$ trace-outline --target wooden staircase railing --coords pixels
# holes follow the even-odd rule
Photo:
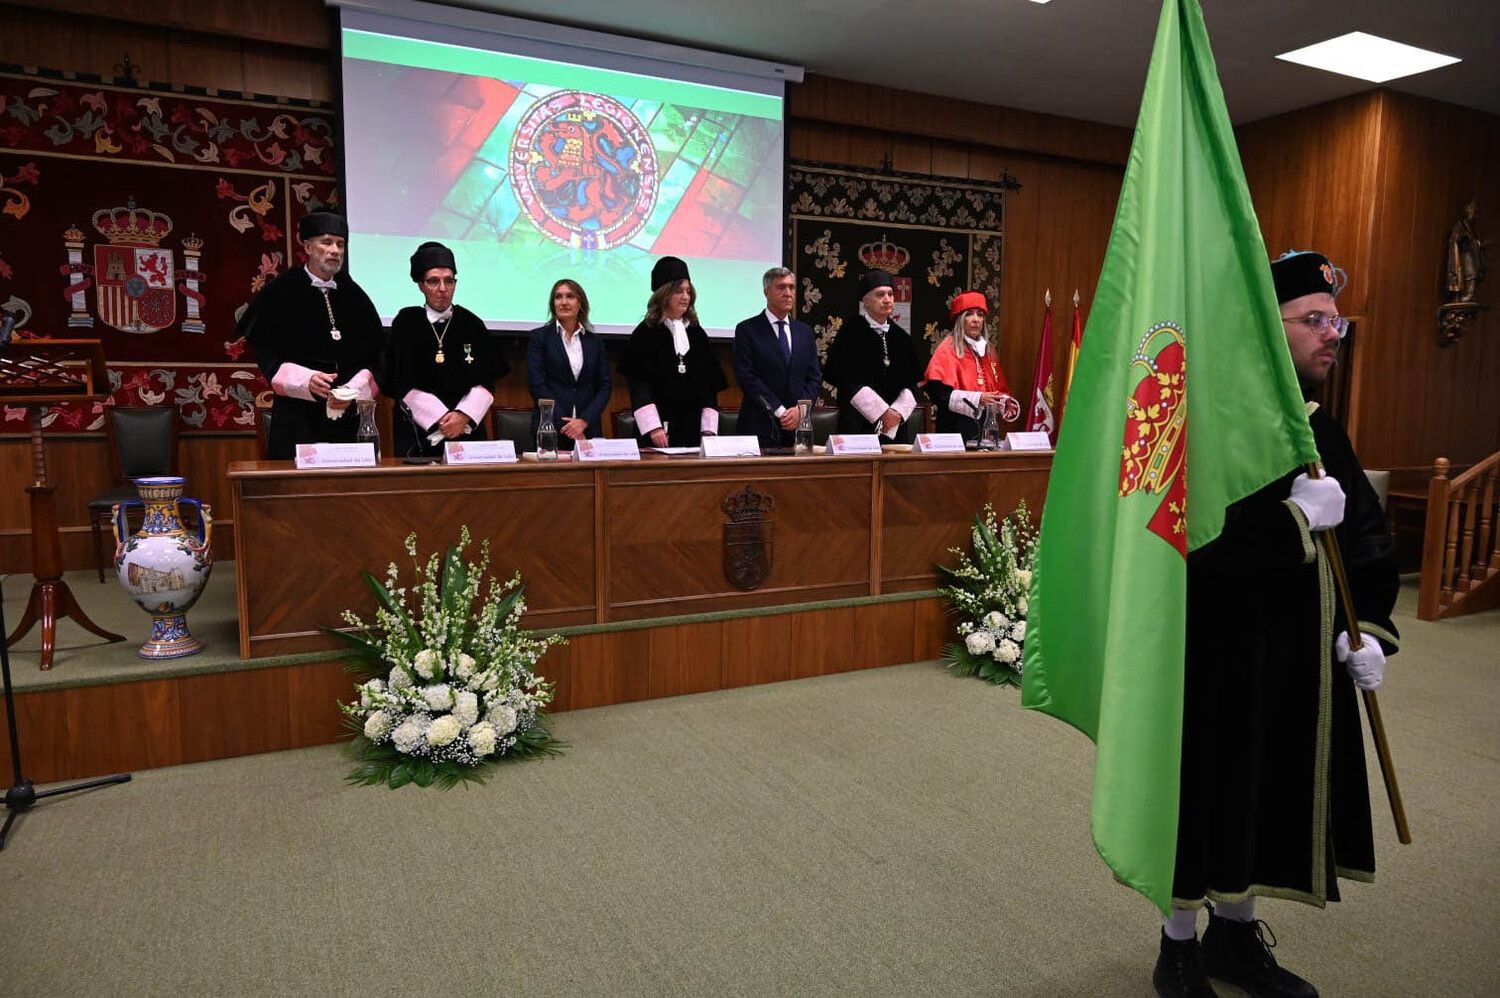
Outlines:
[[[1418,604],[1418,619],[1437,620],[1500,606],[1500,514],[1496,482],[1500,469],[1500,451],[1482,460],[1457,477],[1449,480],[1450,460],[1438,457],[1429,485]]]

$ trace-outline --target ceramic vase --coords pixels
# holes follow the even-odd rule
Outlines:
[[[205,646],[189,632],[185,614],[201,596],[212,569],[211,534],[211,508],[194,499],[183,497],[185,478],[165,476],[133,479],[141,498],[117,504],[112,509],[116,546],[115,565],[120,582],[136,603],[152,617],[151,638],[137,651],[140,657],[150,660],[172,659],[197,654]],[[196,538],[183,526],[180,514],[181,505],[191,505],[199,509],[199,527]],[[128,535],[127,509],[142,508],[145,517],[141,530]]]

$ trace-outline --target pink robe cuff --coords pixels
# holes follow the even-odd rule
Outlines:
[[[358,398],[366,400],[378,398],[380,393],[376,380],[368,369],[361,369],[345,384],[358,392]]]
[[[274,393],[289,397],[312,401],[314,397],[310,392],[309,385],[311,378],[316,372],[309,368],[292,363],[282,363],[271,380]]]
[[[473,386],[454,408],[468,417],[471,423],[471,427],[480,425],[494,401],[494,396],[490,391],[480,386]]]
[[[661,420],[656,406],[652,403],[634,410],[639,435],[644,436],[661,427]]]
[[[890,407],[900,414],[903,423],[910,418],[916,406],[916,401],[910,390],[904,388]]]
[[[865,385],[850,400],[855,409],[868,420],[873,423],[878,422],[890,406],[871,388]]]
[[[410,410],[417,424],[425,430],[433,428],[448,410],[436,396],[413,388],[406,395],[403,400]]]
[[[702,411],[700,421],[700,433],[717,435],[719,422],[719,414],[716,409],[705,407]]]

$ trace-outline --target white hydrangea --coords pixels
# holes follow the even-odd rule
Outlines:
[[[424,649],[416,655],[412,667],[421,678],[430,680],[434,677],[440,665],[440,661],[436,652],[430,649]]]
[[[983,623],[984,627],[993,630],[1000,630],[1008,626],[1009,621],[1005,614],[998,610],[989,612],[984,618]]]
[[[1017,607],[1017,612],[1023,617],[1027,615],[1028,611],[1028,600],[1025,596],[1018,600]]]
[[[426,732],[427,743],[434,747],[442,747],[451,743],[460,733],[463,727],[457,719],[451,714],[435,719]]]
[[[1011,627],[1010,634],[1011,640],[1020,643],[1024,641],[1026,633],[1027,622],[1024,619],[1016,623]]]
[[[1029,589],[1031,584],[1032,576],[1031,570],[1023,569],[1019,569],[1016,574],[1018,584],[1023,588]]]
[[[477,722],[479,717],[479,704],[477,695],[469,691],[460,691],[454,697],[453,716],[465,727],[471,726]]]
[[[421,744],[423,733],[422,727],[413,719],[409,719],[397,726],[391,734],[392,742],[396,749],[403,754],[410,754]]]
[[[494,728],[498,736],[508,735],[516,728],[518,717],[514,708],[502,703],[495,706],[488,712],[486,719]]]
[[[488,721],[482,721],[470,728],[466,739],[470,748],[480,757],[492,754],[496,747],[498,736],[496,729]]]
[[[460,653],[457,658],[457,662],[455,672],[457,676],[462,679],[468,679],[475,671],[477,664],[476,660],[470,655],[466,653]]]
[[[479,689],[488,692],[496,690],[500,684],[500,678],[499,671],[494,669],[486,671],[484,680],[479,684]]]
[[[454,701],[453,692],[450,686],[446,684],[436,684],[422,688],[421,692],[424,699],[430,708],[436,711],[443,711],[451,709]]]
[[[366,719],[363,729],[364,736],[372,741],[379,741],[391,732],[394,722],[392,715],[386,710],[376,710]]]
[[[965,637],[965,644],[969,652],[976,655],[986,654],[992,651],[995,647],[993,634],[986,630],[978,630]]]
[[[394,666],[389,673],[388,682],[390,690],[396,692],[411,688],[414,684],[406,670],[399,666]]]
[[[1013,641],[1007,638],[1000,641],[994,649],[994,658],[1003,664],[1012,665],[1020,659],[1020,647]]]

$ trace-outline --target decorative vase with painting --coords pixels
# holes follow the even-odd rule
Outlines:
[[[211,536],[211,508],[195,499],[183,497],[185,478],[165,476],[133,479],[141,498],[116,504],[113,508],[113,525],[116,542],[115,565],[120,582],[139,606],[152,616],[151,638],[137,652],[143,659],[158,660],[185,657],[203,650],[203,644],[188,631],[185,615],[201,596],[212,569]],[[179,506],[186,504],[198,508],[199,525],[196,538],[182,524]],[[145,518],[141,530],[128,535],[127,509],[142,508]]]

